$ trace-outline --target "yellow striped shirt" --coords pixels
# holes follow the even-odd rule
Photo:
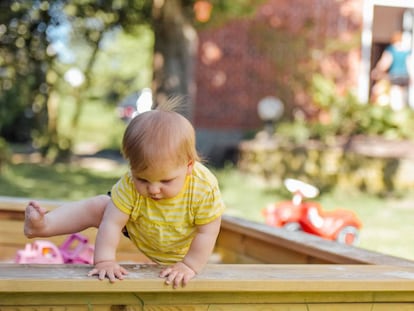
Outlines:
[[[141,195],[136,191],[131,173],[127,173],[112,187],[111,196],[115,206],[123,212],[129,215],[129,219],[126,225],[130,238],[138,248],[147,256],[154,261],[163,264],[171,264],[182,260],[188,251],[192,240],[196,233],[196,226],[209,223],[221,215],[224,210],[224,206],[219,189],[217,179],[202,163],[196,162],[191,174],[186,177],[185,185],[178,195],[172,198],[156,201]]]

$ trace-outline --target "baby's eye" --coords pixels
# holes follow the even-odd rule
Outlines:
[[[170,179],[166,180],[161,180],[161,183],[166,184],[170,183],[175,179]]]
[[[141,183],[145,183],[148,181],[142,178],[134,177],[136,181]]]

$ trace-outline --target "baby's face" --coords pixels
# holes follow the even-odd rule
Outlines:
[[[136,172],[132,171],[132,173],[136,190],[143,196],[156,200],[167,199],[175,197],[181,191],[184,186],[187,175],[191,173],[193,165],[192,163],[177,166],[176,164],[163,163],[158,167],[152,167],[140,172]]]

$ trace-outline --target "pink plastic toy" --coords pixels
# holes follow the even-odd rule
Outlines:
[[[60,264],[64,263],[63,258],[57,246],[49,241],[37,240],[30,244],[26,244],[25,249],[18,251],[15,258],[15,263],[26,264],[32,263],[43,264]]]
[[[92,264],[93,262],[94,247],[88,243],[88,239],[80,234],[72,234],[63,242],[59,248],[62,255],[65,263],[78,264]]]
[[[47,264],[61,264],[65,263],[72,264],[93,264],[93,257],[94,249],[93,245],[88,244],[88,239],[80,234],[72,234],[64,241],[60,247],[57,247],[53,242],[42,240],[37,240],[32,243],[26,244],[25,249],[17,251],[15,258],[15,263],[28,264],[26,263]]]

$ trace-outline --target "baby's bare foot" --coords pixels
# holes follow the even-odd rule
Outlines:
[[[40,206],[37,202],[31,201],[27,206],[25,212],[24,233],[26,237],[30,238],[37,237],[41,235],[46,226],[45,219],[45,215],[47,210]]]

